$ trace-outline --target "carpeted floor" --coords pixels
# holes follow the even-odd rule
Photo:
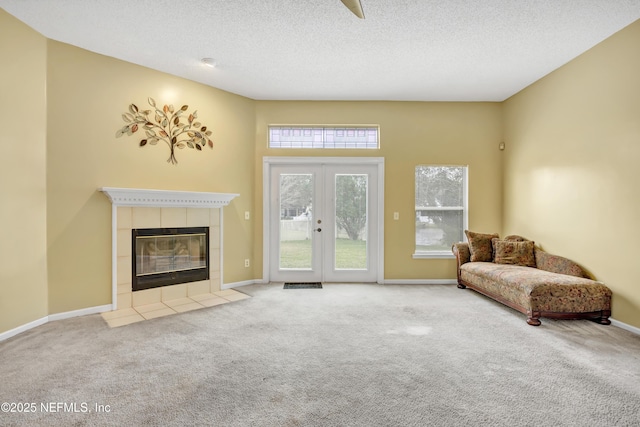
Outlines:
[[[284,290],[281,283],[238,288],[254,298],[110,329],[99,315],[52,322],[0,343],[0,402],[14,403],[0,412],[0,426],[113,426],[134,425],[175,426],[192,425],[237,426],[637,426],[640,419],[640,337],[622,329],[583,321],[555,321],[544,319],[541,327],[527,326],[524,316],[476,293],[446,285],[351,285],[324,284],[324,290]],[[28,413],[3,412],[7,409],[34,410]]]

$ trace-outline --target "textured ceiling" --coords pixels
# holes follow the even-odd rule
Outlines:
[[[502,101],[562,65],[629,24],[640,18],[640,0],[361,0],[366,20],[359,19],[337,0],[1,0],[0,7],[49,38],[256,99],[285,100],[406,100],[429,101]],[[205,57],[214,58],[218,66],[213,69],[203,66],[199,60]]]

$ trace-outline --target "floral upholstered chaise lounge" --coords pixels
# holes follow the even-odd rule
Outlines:
[[[468,242],[454,244],[452,249],[457,261],[457,279],[459,288],[470,288],[525,314],[529,325],[539,326],[541,317],[560,319],[589,319],[605,325],[610,324],[611,306],[611,290],[601,282],[589,279],[585,271],[577,263],[562,257],[544,252],[531,241],[519,236],[509,236],[501,240],[497,234],[483,234],[466,231]]]

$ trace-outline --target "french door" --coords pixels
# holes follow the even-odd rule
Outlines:
[[[268,199],[265,204],[267,222],[264,229],[268,231],[265,240],[265,269],[270,281],[301,282],[375,282],[382,279],[380,227],[382,216],[379,172],[382,168],[380,161],[373,162],[368,160],[351,163],[344,159],[326,159],[320,162],[309,159],[299,164],[290,160],[268,158]]]

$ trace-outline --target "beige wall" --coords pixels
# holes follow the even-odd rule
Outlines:
[[[251,272],[243,267],[243,260],[252,250],[252,230],[250,222],[244,221],[244,211],[252,209],[254,186],[252,169],[245,166],[253,163],[254,119],[253,101],[209,87],[54,41],[48,41],[48,104],[47,163],[49,310],[56,313],[111,303],[111,206],[107,198],[96,189],[105,186],[239,193],[240,197],[224,208],[225,283],[251,279]],[[151,108],[147,103],[147,97],[153,97],[159,104],[189,105],[189,113],[198,109],[198,120],[213,130],[214,148],[200,152],[190,149],[177,151],[178,166],[166,162],[170,152],[166,145],[138,147],[142,132],[116,139],[116,131],[125,124],[121,116],[133,102],[142,109]]]
[[[504,190],[504,232],[522,234],[537,241],[545,249],[578,261],[613,290],[613,318],[640,328],[640,288],[637,283],[640,272],[637,249],[640,233],[637,223],[640,218],[640,199],[638,195],[640,146],[640,20],[636,22],[508,100],[504,104],[504,131],[506,146]]]
[[[487,231],[499,231],[501,224],[501,154],[498,148],[501,137],[501,104],[495,103],[364,102],[297,102],[257,101],[256,106],[256,195],[255,206],[262,207],[262,157],[267,156],[370,156],[385,158],[385,279],[456,279],[454,260],[412,260],[415,246],[414,181],[415,165],[426,164],[469,165],[470,196],[469,219],[470,228]],[[276,150],[267,148],[267,128],[268,124],[379,124],[381,129],[381,150]],[[256,227],[256,260],[262,260],[262,225]],[[393,212],[400,212],[400,220],[393,221]]]
[[[46,144],[46,39],[0,9],[0,56],[3,60],[0,72],[0,143],[2,149],[2,165],[0,169],[0,223],[3,227],[3,242],[0,246],[0,333],[47,316],[46,229],[46,185],[45,166]]]

